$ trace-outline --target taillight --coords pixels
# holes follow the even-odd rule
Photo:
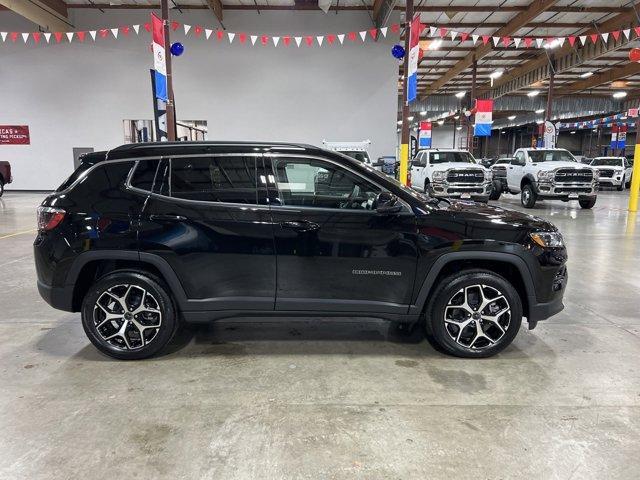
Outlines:
[[[49,231],[57,227],[61,223],[65,216],[66,212],[59,208],[39,206],[37,210],[37,218],[38,230],[43,232],[45,231]]]

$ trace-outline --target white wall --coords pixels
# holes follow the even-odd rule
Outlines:
[[[290,141],[320,144],[325,139],[337,141],[372,140],[371,157],[393,154],[396,146],[397,63],[389,53],[393,40],[351,44],[345,39],[345,46],[302,47],[266,47],[219,43],[212,36],[210,40],[185,38],[179,29],[171,39],[185,43],[186,51],[182,57],[174,59],[174,86],[178,119],[208,120],[209,140],[240,140]],[[48,189],[56,187],[73,169],[72,147],[111,148],[124,142],[122,119],[152,119],[149,71],[152,63],[149,34],[142,29],[139,37],[99,39],[95,44],[89,39],[84,43],[32,46],[0,42],[0,125],[30,125],[31,146],[0,146],[0,160],[10,160],[14,174],[13,189]],[[225,25],[229,31],[261,34],[338,33],[371,28],[371,22],[366,12],[341,12],[326,15],[320,12],[250,12],[225,11]],[[71,18],[78,30],[148,22],[149,11],[105,11],[73,9]],[[177,21],[214,28],[218,23],[209,11],[184,10],[184,14],[174,13]],[[34,31],[36,26],[10,12],[0,12],[0,31]]]

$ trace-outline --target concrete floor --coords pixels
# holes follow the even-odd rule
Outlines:
[[[542,202],[534,212],[557,223],[566,238],[570,254],[570,278],[565,311],[531,332],[523,328],[513,345],[499,356],[485,360],[462,360],[440,355],[422,338],[402,339],[389,332],[388,325],[380,321],[226,321],[188,332],[176,343],[173,353],[144,362],[117,362],[100,355],[86,340],[78,315],[51,310],[37,295],[31,248],[36,207],[43,195],[7,192],[0,204],[0,479],[168,478],[173,479],[410,479],[508,479],[631,479],[640,477],[640,221],[626,213],[627,192],[603,192],[593,211],[581,211],[575,203]],[[514,196],[499,203],[510,208],[521,208]]]

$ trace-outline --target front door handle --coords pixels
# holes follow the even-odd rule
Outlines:
[[[316,231],[320,229],[320,225],[316,223],[307,221],[285,221],[280,223],[280,226],[283,228],[290,229],[299,232],[307,232]]]
[[[183,221],[187,220],[187,217],[180,215],[158,214],[152,214],[149,218],[153,221]]]

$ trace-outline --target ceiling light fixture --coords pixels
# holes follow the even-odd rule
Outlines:
[[[577,131],[571,131],[570,134],[572,134],[572,135],[577,133],[575,132]]]
[[[511,121],[515,120],[516,116],[517,115],[513,115],[506,117],[509,118],[507,119]]]
[[[431,42],[428,47],[428,50],[437,50],[441,47],[442,43],[442,39],[438,39]]]
[[[455,97],[459,98],[463,98],[466,94],[466,92],[464,91],[460,91],[462,92],[457,92],[455,95]]]
[[[537,114],[540,114],[545,112],[545,109],[541,108],[542,109],[538,109],[534,112]]]
[[[540,91],[538,90],[533,90],[529,92],[528,91],[527,96],[532,97],[534,97],[540,94]]]
[[[625,91],[618,91],[613,94],[613,98],[617,99],[621,99],[626,97],[627,96],[627,92]]]
[[[420,116],[426,116],[427,112],[425,111],[420,111]]]
[[[594,75],[595,74],[591,71],[587,71],[589,72],[585,72],[581,74],[580,73],[580,78],[588,78]]]
[[[498,69],[491,73],[489,76],[491,79],[496,79],[502,76],[504,72],[504,70],[502,69]]]
[[[438,125],[442,126],[444,124],[444,120],[441,120],[437,121]]]
[[[457,125],[456,130],[461,130],[462,128],[462,126],[458,126]]]
[[[407,120],[411,122],[412,120],[413,122],[414,116],[409,116],[408,115]]]

